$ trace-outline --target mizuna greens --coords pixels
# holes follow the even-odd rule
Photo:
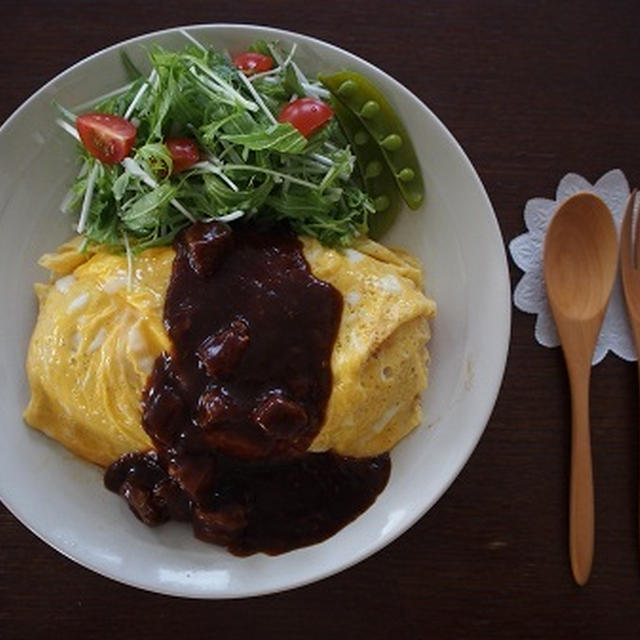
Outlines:
[[[249,76],[237,69],[227,55],[205,47],[185,33],[191,42],[181,51],[170,51],[155,45],[148,53],[152,69],[148,77],[138,73],[125,55],[125,64],[135,77],[129,85],[92,105],[90,111],[125,117],[137,126],[136,140],[129,155],[119,163],[105,165],[79,144],[80,171],[61,208],[77,216],[77,229],[87,242],[135,251],[171,243],[177,232],[192,221],[218,219],[229,221],[241,218],[273,222],[286,221],[297,233],[310,235],[329,245],[348,245],[356,235],[367,233],[370,216],[375,215],[375,204],[363,188],[350,146],[335,117],[307,138],[289,123],[278,122],[277,114],[292,98],[308,96],[326,99],[330,93],[317,82],[307,80],[293,60],[295,45],[287,54],[274,44],[256,42],[250,49],[273,58],[275,68]],[[175,172],[166,140],[178,136],[192,138],[198,145],[201,159],[185,171]],[[75,125],[77,114],[61,107],[60,125],[77,138]]]

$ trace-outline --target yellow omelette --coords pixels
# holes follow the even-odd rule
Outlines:
[[[28,424],[54,438],[76,454],[105,467],[125,452],[150,449],[151,443],[141,426],[141,397],[155,358],[171,345],[163,325],[163,306],[175,252],[170,247],[151,249],[135,256],[130,266],[126,257],[101,251],[79,253],[77,239],[42,257],[40,264],[52,272],[51,284],[36,284],[40,310],[29,348],[26,366],[32,395],[24,416]],[[436,314],[435,302],[423,294],[422,271],[417,260],[403,251],[390,249],[366,239],[347,249],[329,249],[310,238],[302,238],[304,254],[315,276],[335,286],[343,296],[344,308],[331,360],[333,385],[323,426],[311,445],[310,451],[334,450],[343,455],[362,457],[385,452],[421,422],[420,395],[427,385],[427,344],[430,337],[429,319]]]

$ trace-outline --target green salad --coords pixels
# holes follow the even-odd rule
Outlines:
[[[349,245],[355,237],[386,227],[382,219],[392,220],[390,205],[395,199],[377,193],[371,179],[394,166],[378,167],[388,155],[384,137],[368,113],[350,113],[350,119],[337,117],[345,108],[335,83],[306,78],[294,60],[295,45],[287,52],[276,43],[257,42],[235,57],[202,45],[185,32],[189,42],[182,51],[170,51],[155,45],[148,52],[152,72],[142,75],[124,53],[123,60],[132,82],[75,114],[61,105],[58,123],[79,140],[80,171],[63,203],[62,210],[73,215],[86,242],[134,251],[170,243],[180,230],[194,221],[253,219],[276,223],[285,222],[297,233],[313,236],[329,246]],[[379,137],[384,156],[374,166],[366,156],[358,156],[358,144],[365,150]],[[403,149],[413,165],[407,171],[397,167],[396,176],[414,177],[420,171],[408,138]],[[384,103],[381,111],[389,118],[390,106]],[[350,72],[350,83],[359,76]],[[398,121],[392,110],[392,123]]]

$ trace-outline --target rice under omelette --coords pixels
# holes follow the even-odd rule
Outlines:
[[[42,257],[40,264],[51,271],[52,283],[35,285],[40,307],[26,362],[32,397],[24,415],[26,422],[55,439],[77,455],[105,467],[126,452],[151,449],[151,442],[141,425],[141,397],[156,357],[171,346],[163,324],[163,307],[175,253],[171,247],[149,249],[135,257],[130,269],[126,257],[102,251],[79,253],[77,239]],[[332,450],[341,455],[357,457],[374,456],[389,450],[421,421],[420,395],[427,385],[427,344],[430,337],[429,319],[435,315],[436,303],[423,293],[422,271],[417,260],[403,251],[389,249],[371,240],[362,240],[349,249],[330,249],[311,238],[302,238],[303,252],[315,276],[333,285],[343,296],[344,308],[331,358],[332,388],[323,425],[308,450],[313,451]]]

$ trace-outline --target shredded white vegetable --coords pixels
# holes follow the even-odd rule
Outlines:
[[[239,71],[238,75],[249,91],[252,95],[255,101],[259,106],[272,123],[277,124],[277,120],[271,112],[266,106],[264,102],[256,90],[253,86],[249,81],[246,76],[243,72]]]
[[[245,215],[245,211],[239,209],[231,212],[222,216],[216,217],[210,217],[203,220],[206,222],[218,221],[225,222],[230,222],[239,219]]]
[[[133,271],[133,257],[127,233],[123,231],[123,241],[126,253],[127,265],[127,290],[129,293],[132,289]]]
[[[103,94],[83,103],[74,106],[71,111],[75,113],[80,113],[106,100],[128,91],[134,84],[134,80],[109,92]]]
[[[194,37],[184,29],[180,29],[180,33],[184,36],[199,48],[203,51],[207,51],[206,47],[203,45]]]
[[[210,161],[201,161],[192,166],[193,169],[202,169],[208,172],[212,173],[216,175],[221,179],[235,192],[239,192],[239,187],[227,176],[222,172],[219,166]]]
[[[125,157],[121,163],[125,170],[136,177],[140,178],[148,186],[152,188],[157,188],[157,181],[140,167],[140,166],[133,158]]]
[[[73,136],[76,140],[80,141],[80,137],[75,127],[60,118],[56,119],[57,124],[68,133]]]
[[[151,72],[147,80],[140,88],[134,97],[132,101],[126,111],[124,115],[124,119],[129,119],[141,98],[149,87],[155,84],[156,79],[158,78],[158,74],[155,67]]]
[[[290,51],[284,61],[273,68],[266,71],[253,74],[247,78],[251,82],[252,82],[258,79],[266,78],[276,75],[281,72],[282,69],[286,68],[287,64],[291,61],[295,52],[297,48],[297,43],[293,43]],[[270,51],[273,50],[269,47]]]
[[[194,58],[193,63],[189,70],[197,79],[204,83],[209,85],[212,89],[223,92],[237,104],[251,111],[258,111],[258,105],[244,97],[230,85],[221,78],[212,70]],[[205,78],[196,72],[194,67],[205,74],[210,81],[206,82],[207,78]]]
[[[87,179],[87,183],[83,199],[82,206],[77,227],[77,230],[80,235],[84,231],[93,195],[95,183],[99,169],[99,165],[95,163]]]

